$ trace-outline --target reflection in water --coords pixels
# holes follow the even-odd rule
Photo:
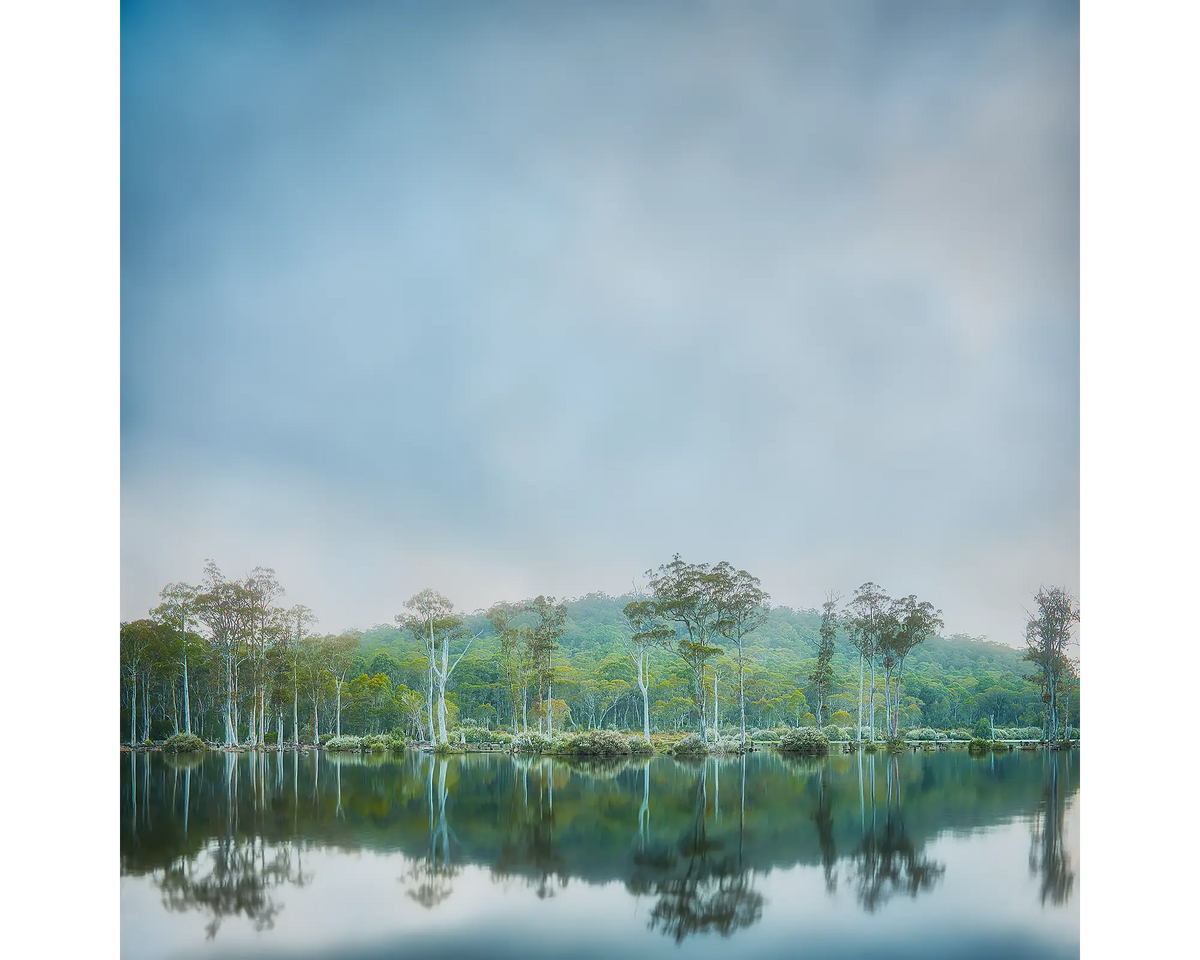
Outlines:
[[[446,757],[436,757],[432,754],[421,757],[422,767],[428,766],[428,850],[424,856],[415,861],[402,879],[412,884],[406,895],[427,909],[435,907],[447,898],[452,891],[452,880],[460,870],[450,864],[450,831],[446,816],[446,801],[448,797],[447,778],[448,761]],[[434,785],[435,767],[437,774],[436,795]]]
[[[1066,805],[1060,785],[1060,763],[1053,753],[1043,752],[1043,765],[1045,769],[1045,784],[1042,802],[1032,822],[1029,868],[1031,875],[1036,875],[1040,881],[1040,896],[1042,904],[1062,905],[1069,901],[1074,887],[1075,876],[1065,842],[1064,816]],[[1071,754],[1063,766],[1063,776],[1069,786]]]
[[[852,856],[856,869],[856,896],[866,912],[873,913],[898,892],[904,892],[915,898],[920,892],[931,890],[945,872],[944,866],[921,856],[920,849],[906,834],[901,795],[898,758],[893,755],[885,761],[886,785],[884,820],[881,828],[877,826],[875,782],[875,754],[870,754],[869,758],[871,789],[871,829],[867,832],[865,810],[859,812],[863,826],[861,842]]]
[[[725,853],[723,842],[710,838],[707,829],[707,784],[708,762],[704,762],[696,775],[694,815],[692,822],[674,845],[653,846],[647,851],[644,844],[634,858],[635,869],[626,886],[636,896],[649,895],[658,898],[650,912],[649,928],[660,929],[678,943],[690,935],[714,931],[727,936],[762,919],[763,896],[753,888],[752,874],[743,867],[741,842],[736,855]],[[739,817],[739,842],[744,829],[744,808]],[[714,813],[720,804],[714,789]],[[721,761],[713,760],[715,773]]]
[[[303,868],[309,852],[378,851],[403,862],[396,872],[408,901],[433,911],[451,896],[458,877],[469,867],[500,884],[514,878],[544,901],[577,880],[588,886],[618,882],[635,898],[646,898],[645,926],[676,942],[707,933],[727,936],[758,924],[767,906],[759,879],[777,869],[821,870],[831,909],[843,902],[873,914],[898,893],[930,900],[947,868],[923,853],[928,843],[949,830],[959,836],[1030,817],[1033,823],[1027,868],[1040,879],[1041,903],[1053,908],[1070,903],[1076,878],[1064,838],[1064,811],[1078,791],[1078,768],[1070,754],[1006,754],[992,766],[972,761],[964,752],[884,757],[867,754],[810,759],[758,754],[691,764],[661,758],[588,763],[543,757],[395,755],[345,756],[308,752],[217,753],[193,758],[133,753],[122,757],[121,874],[153,882],[166,911],[203,913],[210,940],[228,917],[237,917],[264,933],[275,928],[288,895],[314,880]],[[852,900],[836,900],[839,879],[854,889]]]

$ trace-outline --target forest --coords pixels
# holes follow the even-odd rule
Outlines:
[[[230,579],[210,560],[200,584],[169,583],[147,617],[120,624],[122,742],[137,745],[186,731],[214,745],[320,744],[332,736],[394,733],[409,740],[444,744],[521,732],[553,733],[608,729],[653,733],[698,731],[702,738],[754,736],[757,731],[787,727],[835,727],[847,739],[895,738],[914,730],[963,731],[1009,727],[1038,728],[1052,740],[1079,726],[1079,670],[1068,651],[1079,616],[1076,599],[1060,588],[1041,589],[1034,598],[1023,649],[959,634],[942,637],[940,611],[913,596],[894,599],[875,583],[862,584],[847,601],[832,591],[820,610],[771,605],[757,578],[728,564],[687,564],[678,556],[649,573],[644,596],[592,594],[568,600],[542,596],[467,613],[431,589],[399,602],[394,623],[336,633],[320,633],[313,611],[301,604],[284,605],[285,591],[270,568],[257,567],[242,579]]]

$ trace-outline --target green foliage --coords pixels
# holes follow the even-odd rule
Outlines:
[[[324,744],[325,750],[333,752],[356,752],[361,751],[364,747],[364,743],[363,738],[347,735],[330,737]]]
[[[438,743],[433,746],[433,753],[437,755],[448,755],[461,754],[465,752],[462,745],[450,742],[445,743]]]
[[[766,743],[778,742],[781,733],[773,729],[755,729],[750,733],[750,737],[753,741]]]
[[[944,741],[950,739],[946,733],[936,731],[931,728],[919,728],[908,731],[905,738],[908,740],[923,741]]]
[[[976,737],[971,740],[968,745],[968,750],[971,755],[983,755],[989,753],[991,749],[991,743],[988,739]]]
[[[678,756],[691,756],[708,755],[708,746],[698,734],[691,734],[678,741],[668,752]]]
[[[847,728],[853,723],[853,716],[848,712],[844,710],[838,710],[831,716],[830,721],[832,724]]]
[[[361,743],[362,749],[375,752],[388,751],[403,751],[406,747],[406,743],[403,737],[397,733],[370,735],[362,738]]]
[[[643,736],[637,735],[627,737],[627,742],[632,756],[646,756],[653,755],[656,751],[653,743],[647,743]]]
[[[987,717],[981,717],[975,724],[972,732],[975,738],[987,740],[991,738],[992,725]]]
[[[539,753],[546,752],[551,746],[552,742],[550,738],[534,731],[518,735],[512,742],[514,750],[518,753]]]
[[[902,736],[890,737],[884,742],[885,751],[891,753],[902,753],[906,747],[906,741],[903,735]]]
[[[202,752],[206,750],[206,746],[201,738],[192,734],[180,733],[167,739],[162,748],[164,752],[174,754],[181,753]]]
[[[561,743],[556,743],[553,752],[579,756],[596,756],[607,757],[628,756],[631,752],[631,745],[620,732],[611,730],[589,730],[570,737],[563,737]]]
[[[815,755],[827,754],[829,750],[829,740],[822,732],[812,727],[803,727],[786,732],[780,739],[778,749],[782,752]]]
[[[834,724],[829,724],[822,730],[828,741],[845,741],[850,739],[850,731]]]

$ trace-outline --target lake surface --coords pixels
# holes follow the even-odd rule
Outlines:
[[[955,751],[791,759],[770,752],[690,764],[663,757],[613,765],[495,755],[437,758],[413,753],[377,758],[306,752],[222,754],[178,760],[159,754],[121,754],[121,947],[127,958],[326,957],[584,958],[794,956],[908,960],[1077,957],[1079,953],[1079,754],[1018,752],[980,758]]]

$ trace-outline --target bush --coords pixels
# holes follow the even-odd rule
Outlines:
[[[879,747],[876,742],[869,740],[864,740],[862,747],[863,751],[867,753],[874,753],[878,751]]]
[[[327,751],[340,752],[352,752],[362,750],[364,745],[362,738],[355,736],[344,735],[332,737],[325,742],[324,746]]]
[[[885,750],[890,753],[900,753],[904,751],[906,747],[906,741],[903,735],[888,738],[884,743]]]
[[[513,741],[513,746],[517,753],[541,753],[549,749],[551,745],[551,739],[542,734],[532,731],[517,736]]]
[[[939,733],[931,728],[918,728],[907,732],[906,739],[920,741],[935,741],[941,739],[945,739],[945,735]]]
[[[811,727],[804,727],[786,732],[779,740],[779,750],[783,752],[811,755],[827,754],[829,750],[829,740],[821,731]]]
[[[849,739],[849,731],[831,723],[825,727],[822,731],[829,741],[845,741]]]
[[[162,748],[165,753],[181,753],[202,752],[207,749],[204,741],[196,735],[184,733],[179,733],[166,740]]]
[[[973,734],[974,738],[979,739],[990,740],[992,728],[990,721],[986,718],[980,718],[976,723],[973,729]]]
[[[710,742],[709,747],[709,752],[716,754],[741,754],[741,746],[740,737],[727,737],[725,738],[720,738]]]
[[[606,757],[627,756],[631,753],[630,744],[619,731],[598,729],[585,731],[567,739],[560,749],[554,752],[564,752],[580,756],[602,756]]]
[[[669,752],[677,756],[683,756],[706,755],[708,752],[708,747],[698,734],[689,734],[674,745]]]
[[[750,732],[750,738],[755,741],[767,743],[774,742],[778,742],[779,738],[779,733],[772,729],[758,729]]]
[[[955,742],[968,742],[973,738],[969,732],[962,730],[956,730],[950,732],[947,736],[948,740]]]
[[[636,735],[627,738],[627,743],[630,749],[630,754],[634,756],[644,756],[653,755],[656,751],[652,743],[647,743],[643,736]]]
[[[463,745],[459,743],[450,742],[442,743],[439,742],[433,746],[433,753],[439,755],[443,755],[460,754],[464,752]]]
[[[982,755],[991,751],[991,743],[987,738],[977,737],[970,740],[968,746],[968,750],[971,755]]]
[[[361,745],[363,749],[371,751],[404,750],[407,744],[401,735],[394,733],[372,735],[362,738]]]

